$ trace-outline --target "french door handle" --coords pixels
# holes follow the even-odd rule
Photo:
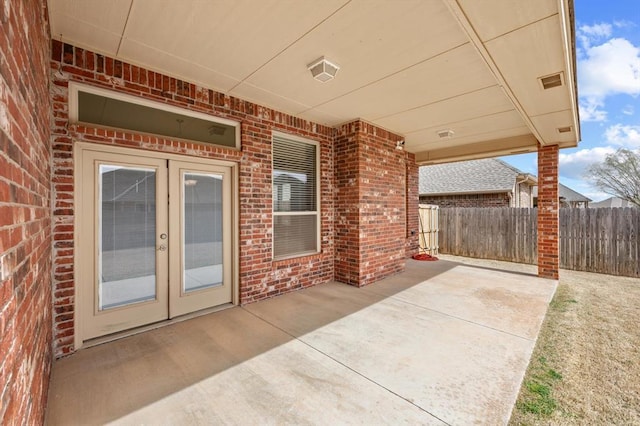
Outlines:
[[[159,251],[166,251],[167,248],[165,244],[161,244],[158,248]]]

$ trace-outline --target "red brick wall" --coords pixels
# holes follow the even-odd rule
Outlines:
[[[248,303],[333,279],[334,239],[334,164],[333,142],[335,130],[202,87],[53,40],[51,65],[53,106],[55,119],[53,131],[53,187],[55,227],[54,232],[54,258],[55,319],[54,324],[55,354],[59,356],[72,352],[73,348],[75,306],[73,298],[74,292],[73,237],[74,218],[73,195],[73,142],[80,141],[107,144],[234,161],[239,164],[240,278],[240,299],[242,304]],[[68,123],[68,81],[74,81],[110,89],[241,122],[242,151],[172,140],[126,132],[100,129]],[[274,130],[320,141],[321,169],[321,223],[322,254],[276,262],[272,262],[272,198],[271,175],[271,138]]]
[[[508,193],[487,194],[469,194],[453,195],[431,196],[420,196],[420,204],[426,204],[437,205],[443,208],[452,207],[510,207],[510,202]]]
[[[45,3],[38,0],[4,1],[0,5],[0,424],[41,424],[43,420],[52,358],[51,343],[51,263],[50,160],[49,135],[50,109],[48,93],[49,30]]]
[[[558,171],[559,149],[558,145],[544,146],[539,145],[538,150],[538,275],[547,278],[558,279],[559,275],[559,209],[558,186]]]
[[[402,271],[405,265],[406,226],[406,209],[407,159],[404,151],[396,149],[396,143],[401,137],[362,121],[357,121],[339,127],[336,139],[336,251],[335,268],[336,280],[360,286],[369,284],[391,274]],[[354,261],[357,254],[359,261]]]
[[[407,192],[406,203],[406,233],[405,256],[410,257],[418,253],[419,247],[419,174],[419,168],[415,161],[415,155],[410,153],[406,153],[406,188]]]

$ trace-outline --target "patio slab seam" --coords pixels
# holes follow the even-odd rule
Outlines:
[[[421,411],[448,426],[452,426],[452,425],[419,405],[385,386],[377,382],[366,375],[358,371],[309,343],[303,340],[299,337],[276,325],[266,319],[255,313],[242,307],[239,307],[243,310],[258,319],[282,332],[325,357],[375,385],[415,407]]]
[[[524,336],[521,336],[511,332],[494,327],[461,317],[438,310],[433,308],[428,307],[418,304],[410,302],[402,298],[395,296],[388,296],[383,293],[379,293],[370,289],[362,289],[371,293],[378,296],[382,296],[405,304],[413,306],[420,309],[429,311],[449,317],[455,319],[463,321],[470,324],[475,325],[504,334],[531,342],[535,342],[536,339],[531,339]]]

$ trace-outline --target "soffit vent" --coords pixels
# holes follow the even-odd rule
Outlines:
[[[564,126],[566,127],[561,127],[557,128],[557,131],[560,133],[568,133],[572,131],[572,130],[571,126]]]
[[[448,139],[452,137],[453,137],[454,133],[451,129],[445,129],[447,130],[443,130],[437,131],[437,133],[438,137],[442,139]]]
[[[547,90],[548,89],[561,86],[563,85],[563,78],[562,73],[557,73],[555,74],[539,78],[540,81],[542,85],[543,89]]]

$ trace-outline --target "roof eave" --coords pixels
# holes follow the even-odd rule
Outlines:
[[[439,196],[462,195],[472,195],[489,194],[512,193],[513,191],[509,189],[503,189],[499,190],[490,190],[472,191],[450,192],[428,193],[420,193],[419,196]]]

